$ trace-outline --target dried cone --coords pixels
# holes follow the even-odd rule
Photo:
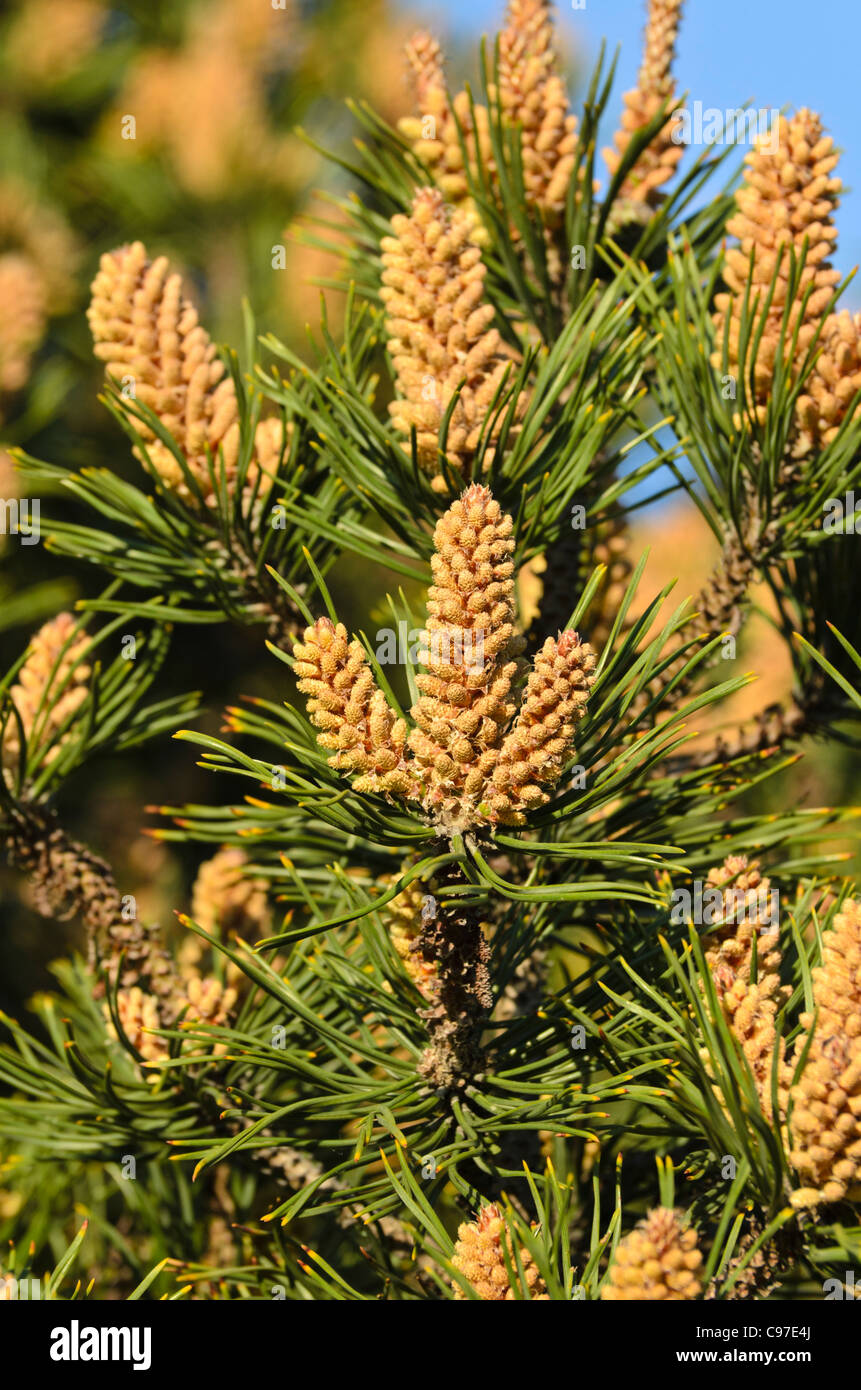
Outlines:
[[[520,567],[517,578],[518,607],[521,621],[526,629],[529,643],[534,650],[547,634],[564,629],[573,611],[580,588],[580,575],[583,547],[582,533],[572,528],[561,532],[558,538],[549,545],[544,555],[540,555]]]
[[[683,1228],[680,1213],[660,1207],[649,1212],[646,1218],[620,1242],[601,1293],[602,1301],[677,1301],[698,1299],[702,1292],[701,1272],[702,1255],[697,1246],[697,1233],[692,1227]]]
[[[615,174],[633,135],[647,126],[672,99],[675,87],[671,72],[683,0],[649,0],[644,52],[636,88],[625,94],[621,128],[614,136],[615,149],[602,151],[611,176]],[[634,205],[630,212],[635,215],[636,205],[649,207],[657,205],[660,189],[673,175],[682,154],[682,145],[672,139],[677,123],[670,119],[637,160],[626,176],[619,194],[621,200]]]
[[[424,906],[419,944],[422,959],[436,966],[433,996],[419,1014],[427,1026],[428,1043],[418,1063],[418,1073],[439,1096],[465,1090],[471,1079],[486,1068],[486,1055],[481,1036],[493,1002],[488,964],[491,952],[485,935],[486,927],[476,906],[430,897]],[[458,869],[442,869],[438,874],[440,898],[448,897],[448,888],[461,888],[465,880]]]
[[[748,1257],[751,1248],[764,1232],[767,1223],[757,1214],[753,1214],[748,1221],[746,1230],[739,1240],[728,1264],[719,1274],[713,1277],[704,1295],[705,1300],[714,1301],[720,1292],[722,1298],[737,1301],[769,1298],[781,1285],[783,1273],[792,1262],[792,1237],[783,1232],[764,1242],[752,1256]],[[722,1292],[728,1281],[744,1262],[744,1268],[729,1288]]]
[[[132,1013],[144,1007],[139,996],[153,997],[162,1024],[169,1025],[175,1016],[174,1000],[177,982],[172,962],[162,946],[158,925],[143,923],[134,912],[128,916],[128,903],[121,895],[110,866],[82,844],[70,838],[57,824],[51,814],[29,805],[25,814],[15,814],[7,827],[6,848],[11,863],[28,877],[29,901],[38,914],[59,922],[79,915],[87,931],[89,965],[104,964],[109,983],[118,984]],[[104,997],[104,981],[94,981],[94,997]],[[136,987],[140,994],[129,993]]]
[[[318,731],[318,741],[323,748],[334,751],[328,764],[335,769],[353,774],[353,784],[357,791],[389,793],[407,797],[415,795],[415,782],[405,762],[407,727],[391,710],[382,691],[377,688],[362,645],[356,640],[349,640],[345,627],[323,617],[305,631],[302,640],[294,645],[295,667],[299,690],[307,696],[308,715]]]
[[[626,592],[633,568],[628,553],[629,544],[627,520],[617,513],[601,521],[591,558],[592,563],[606,565],[606,572],[598,597],[597,607],[590,616],[589,636],[594,647],[605,646]],[[569,615],[573,606],[572,602],[569,606]]]
[[[838,235],[832,219],[842,184],[833,174],[839,158],[817,115],[804,108],[790,119],[781,116],[776,141],[773,136],[761,137],[747,155],[743,186],[736,193],[737,213],[727,222],[727,230],[738,239],[739,246],[727,249],[723,276],[730,292],[715,296],[716,349],[710,361],[718,369],[723,370],[723,337],[727,333],[729,371],[739,373],[739,339],[746,294],[752,314],[757,297],[762,312],[777,266],[781,266],[753,370],[756,401],[762,411],[771,391],[788,290],[789,249],[800,255],[806,237],[808,246],[805,263],[787,325],[787,343],[800,320],[795,361],[800,362],[805,356],[840,276],[828,263]],[[801,299],[810,286],[812,290],[802,311]]]
[[[471,156],[477,137],[482,167],[489,171],[493,164],[486,108],[479,105],[471,106],[468,94],[463,90],[449,103],[441,49],[436,39],[425,31],[418,31],[410,39],[405,49],[418,114],[402,118],[398,123],[399,130],[411,142],[416,156],[428,166],[444,199],[465,214],[470,219],[473,240],[478,244],[486,244],[487,237],[470,194],[461,138]]]
[[[48,765],[57,755],[65,739],[57,740],[57,735],[67,718],[74,714],[87,697],[91,668],[83,659],[89,645],[89,637],[79,629],[74,617],[68,613],[61,613],[40,628],[33,637],[27,657],[9,694],[18,713],[28,744],[34,741],[43,748],[42,765]],[[20,750],[18,721],[12,716],[6,724],[2,750],[3,767],[9,773],[17,767]]]
[[[816,347],[820,354],[798,399],[797,410],[800,434],[796,454],[822,449],[835,438],[857,392],[861,390],[861,314],[852,315],[845,310],[828,316]]]
[[[718,563],[697,595],[687,634],[706,642],[718,636],[737,634],[741,627],[745,600],[758,567],[751,551],[756,551],[761,538],[758,529],[758,518],[754,509],[749,520],[749,543],[744,545],[736,533],[727,534]],[[664,670],[660,683],[653,682],[635,698],[630,709],[634,725],[651,700],[659,694],[670,680],[677,679],[669,698],[671,707],[678,707],[696,676],[690,672],[682,679],[678,679],[690,659],[690,650],[685,650]]]
[[[549,637],[537,654],[528,678],[520,712],[511,730],[502,742],[485,798],[489,819],[506,824],[522,824],[526,813],[549,800],[545,786],[554,787],[572,750],[576,728],[584,714],[589,694],[594,683],[595,653],[589,645],[581,642],[577,634],[568,629],[556,639]]]
[[[522,1247],[519,1253],[524,1275],[525,1290],[515,1292],[506,1269],[504,1249],[508,1255],[510,1265],[517,1279],[517,1266],[510,1234],[498,1207],[494,1205],[486,1205],[480,1211],[475,1222],[460,1224],[452,1263],[455,1269],[466,1278],[481,1300],[489,1301],[514,1301],[518,1296],[543,1301],[547,1299],[546,1287],[528,1251]],[[469,1296],[455,1284],[454,1300],[465,1300]]]
[[[753,559],[736,534],[730,534],[724,542],[719,561],[706,583],[697,595],[696,604],[698,612],[695,620],[697,632],[707,639],[719,634],[738,635],[742,622],[742,607],[755,574],[756,566]]]
[[[31,904],[40,915],[63,921],[80,914],[91,938],[101,941],[122,923],[123,902],[109,866],[81,844],[71,839],[55,824],[50,816],[27,816],[12,824],[7,837],[6,846],[11,862],[27,876]],[[137,978],[127,980],[124,976],[122,983],[137,983]]]
[[[539,209],[548,225],[558,227],[564,215],[570,182],[573,175],[577,140],[575,115],[570,114],[564,82],[557,71],[556,39],[551,6],[546,0],[509,0],[504,28],[499,38],[499,101],[504,118],[511,124],[521,126],[521,150],[526,200]]]
[[[757,567],[748,547],[734,533],[727,536],[718,562],[709,578],[696,597],[695,608],[688,630],[690,636],[707,641],[721,635],[736,635],[741,627],[744,604]],[[661,683],[652,683],[632,701],[631,713],[635,724],[653,696],[660,693],[669,680],[679,677],[690,659],[690,651],[684,650],[662,674]],[[678,680],[669,698],[672,707],[679,705],[695,677],[689,673],[684,679]],[[756,545],[755,532],[756,516],[751,518],[751,545]]]
[[[485,269],[468,214],[448,208],[440,192],[424,187],[414,197],[411,217],[396,215],[392,220],[393,236],[382,239],[382,297],[386,310],[386,328],[399,398],[389,406],[394,426],[408,438],[415,427],[419,462],[437,490],[446,491],[448,486],[439,468],[440,427],[454,393],[462,387],[449,424],[445,452],[451,465],[463,473],[477,449],[486,417],[506,374],[513,371],[511,354],[492,325],[495,310],[484,301]],[[491,463],[493,451],[490,447],[484,455],[485,467]],[[501,420],[491,433],[491,442],[498,436]]]
[[[831,928],[823,936],[822,963],[812,971],[815,1014],[802,1014],[801,1021],[805,1031],[799,1040],[797,1053],[800,1057],[813,1028],[813,1035],[802,1076],[791,1092],[793,1107],[790,1122],[792,1145],[790,1164],[808,1185],[792,1194],[792,1205],[802,1209],[859,1195],[861,1168],[861,901],[849,899],[835,916]]]
[[[570,618],[583,583],[596,565],[603,565],[606,571],[588,613],[589,637],[592,647],[605,646],[625,596],[632,569],[629,557],[628,519],[622,512],[609,512],[590,528],[591,544],[587,550],[582,529],[574,524],[563,528],[534,567],[539,571],[540,600],[533,611],[523,615],[529,626],[529,639],[534,646],[547,635],[564,628]],[[529,566],[522,566],[518,580],[521,596],[521,613],[524,607],[523,576]]]

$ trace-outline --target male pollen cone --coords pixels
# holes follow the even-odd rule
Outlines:
[[[702,1255],[697,1246],[697,1232],[691,1227],[683,1228],[679,1213],[667,1208],[660,1207],[651,1211],[639,1225],[620,1241],[601,1292],[603,1301],[679,1301],[700,1298],[702,1291],[701,1273]]]
[[[438,189],[424,187],[415,194],[410,217],[400,214],[392,218],[392,235],[382,238],[383,268],[381,297],[385,306],[389,353],[394,367],[398,397],[389,407],[394,425],[407,438],[415,427],[420,466],[429,474],[436,491],[449,490],[440,468],[439,456],[441,423],[456,391],[461,390],[449,423],[445,454],[454,468],[464,472],[477,449],[486,417],[506,376],[514,371],[512,354],[492,324],[494,309],[484,298],[485,269],[469,215],[447,205]],[[501,429],[502,419],[494,423],[490,444]],[[489,447],[484,458],[485,467],[490,465],[493,452]]]
[[[362,646],[328,618],[320,618],[295,647],[296,674],[321,746],[334,752],[329,766],[352,775],[356,790],[377,791],[419,801],[436,826],[445,834],[485,823],[524,824],[527,812],[546,801],[566,762],[594,680],[595,653],[571,631],[547,640],[536,656],[519,702],[515,690],[527,667],[520,658],[526,642],[515,630],[513,521],[486,487],[472,483],[439,519],[435,530],[421,666],[416,682],[420,694],[410,713],[414,726],[409,733],[376,686]]]
[[[604,149],[603,155],[611,176],[615,174],[634,134],[649,124],[672,97],[675,85],[671,73],[683,0],[650,0],[643,56],[636,87],[625,94],[621,128],[614,136],[614,149]],[[677,123],[669,120],[640,155],[626,176],[619,194],[620,198],[634,204],[653,206],[658,202],[658,191],[673,175],[683,152],[682,145],[673,141],[672,134]]]
[[[551,4],[544,0],[509,0],[505,26],[499,38],[499,97],[501,109],[509,123],[521,125],[521,151],[524,185],[528,202],[539,208],[548,224],[556,226],[563,217],[574,166],[577,141],[576,118],[569,110],[565,85],[557,70],[557,44]]]
[[[487,1205],[480,1210],[475,1222],[460,1224],[452,1262],[456,1270],[465,1277],[483,1301],[514,1301],[517,1296],[506,1270],[504,1248],[508,1255],[509,1262],[516,1275],[517,1268],[511,1237],[498,1207],[494,1205]],[[534,1301],[547,1301],[546,1287],[530,1254],[524,1247],[519,1251],[528,1297]],[[455,1286],[454,1300],[466,1300],[467,1296],[459,1286]]]
[[[301,641],[294,644],[295,668],[299,690],[308,697],[307,708],[321,747],[333,751],[329,766],[353,774],[353,784],[358,791],[391,792],[409,797],[414,791],[414,782],[405,764],[406,723],[396,717],[376,684],[362,645],[356,639],[350,640],[343,624],[335,624],[326,616],[305,630]]]
[[[107,373],[118,379],[133,378],[134,398],[149,406],[174,438],[204,496],[213,490],[205,455],[207,445],[215,460],[221,447],[228,478],[237,468],[239,449],[238,407],[233,386],[194,307],[184,295],[182,277],[172,272],[165,256],[150,262],[144,244],[136,242],[103,255],[93,285],[88,315],[96,356],[105,362]],[[167,485],[188,496],[181,467],[169,449],[137,421],[140,434],[147,440],[152,463]]]
[[[150,262],[142,242],[131,243],[103,255],[93,284],[88,316],[96,356],[106,363],[106,373],[124,385],[131,378],[133,398],[151,408],[174,440],[207,505],[216,504],[222,465],[228,497],[234,492],[239,466],[240,444],[239,413],[234,384],[217,355],[216,348],[185,293],[181,275],[172,271],[165,256]],[[197,501],[173,452],[136,417],[134,426],[145,441],[152,464],[164,484],[189,503]],[[259,422],[255,435],[255,455],[246,471],[246,488],[252,488],[261,462],[268,472],[277,465],[281,444],[281,421],[269,419]]]
[[[475,143],[477,138],[482,167],[491,173],[493,164],[486,107],[471,102],[468,92],[460,91],[450,103],[447,91],[442,52],[438,41],[426,31],[418,30],[406,44],[405,53],[418,114],[404,117],[398,122],[399,131],[412,143],[414,152],[431,170],[436,185],[447,202],[465,213],[471,222],[476,243],[486,244],[487,236],[471,197],[463,151],[465,146],[472,163]]]
[[[776,133],[761,136],[745,158],[744,180],[735,197],[737,210],[726,226],[739,244],[726,249],[724,273],[727,291],[715,296],[716,344],[711,360],[716,369],[723,370],[723,345],[726,332],[729,371],[738,374],[741,326],[747,296],[749,313],[762,312],[776,274],[775,288],[758,348],[753,373],[756,403],[761,418],[771,391],[789,289],[790,250],[800,259],[806,242],[806,255],[785,330],[784,351],[790,346],[793,332],[798,329],[793,366],[799,369],[821,326],[817,347],[822,350],[797,403],[796,436],[792,452],[796,457],[831,441],[861,381],[861,320],[846,313],[831,314],[822,325],[822,316],[841,277],[830,261],[839,235],[833,221],[843,183],[834,173],[839,157],[817,114],[804,107],[791,117],[780,116]]]
[[[814,1014],[801,1014],[803,1032],[796,1047],[799,1057],[813,1032],[804,1071],[791,1092],[793,1107],[790,1119],[792,1149],[789,1162],[808,1184],[791,1195],[792,1205],[801,1208],[857,1197],[861,1189],[861,968],[861,902],[849,898],[834,918],[831,928],[823,934],[822,963],[812,971]]]

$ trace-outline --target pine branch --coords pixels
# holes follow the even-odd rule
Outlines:
[[[484,1067],[481,1033],[493,1003],[488,968],[490,949],[484,938],[480,910],[444,900],[453,887],[466,888],[466,880],[461,873],[441,870],[436,892],[423,915],[417,950],[433,978],[433,1003],[420,1012],[428,1027],[429,1043],[418,1066],[418,1073],[439,1093],[444,1095],[463,1090]]]

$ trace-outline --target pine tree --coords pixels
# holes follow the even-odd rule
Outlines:
[[[88,316],[108,409],[128,439],[135,472],[70,468],[17,451],[16,465],[32,496],[72,496],[78,512],[42,516],[53,556],[103,578],[100,596],[42,625],[0,684],[0,825],[8,858],[38,913],[79,933],[26,1021],[2,1018],[0,1229],[58,1298],[97,1270],[94,1296],[357,1300],[665,1300],[821,1297],[824,1281],[860,1267],[859,897],[830,843],[847,837],[852,808],[769,807],[802,751],[857,741],[861,655],[853,526],[824,524],[861,473],[859,325],[840,305],[837,154],[814,113],[781,119],[778,158],[757,144],[730,188],[695,213],[694,198],[730,152],[682,148],[672,69],[681,4],[649,0],[645,56],[599,189],[594,138],[614,80],[602,58],[580,112],[567,94],[550,5],[510,0],[497,43],[481,50],[477,87],[451,94],[438,42],[421,32],[406,47],[417,109],[395,129],[365,105],[354,157],[335,152],[356,186],[309,235],[342,251],[343,330],[324,319],[305,358],[251,321],[243,354],[217,348],[176,268],[140,241],[104,250]],[[150,917],[98,849],[77,838],[74,798],[95,795],[104,760],[174,735],[179,767],[215,773],[211,798],[151,808],[155,841],[197,857],[198,876],[171,924]],[[631,515],[670,480],[692,496],[721,546],[718,566],[694,600],[644,593],[644,562],[628,546]],[[695,729],[751,678],[720,673],[748,619],[754,582],[768,585],[796,677],[792,701],[692,752]],[[241,629],[245,650],[268,650],[272,682],[205,723],[201,692],[177,694],[168,681],[172,649],[217,623]],[[354,633],[338,609],[358,575],[365,624]],[[90,1222],[64,1249],[70,1211],[80,1206]],[[389,594],[375,611],[372,589],[382,569]]]

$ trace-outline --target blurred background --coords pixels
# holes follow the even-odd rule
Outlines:
[[[332,267],[287,230],[312,204],[315,190],[337,186],[338,172],[314,150],[313,140],[343,151],[354,129],[344,98],[370,101],[393,124],[408,108],[402,47],[415,23],[389,0],[324,0],[306,5],[294,0],[15,0],[0,7],[0,499],[15,498],[20,487],[6,450],[14,445],[67,468],[107,467],[142,485],[146,481],[116,424],[98,400],[104,369],[95,361],[85,313],[100,254],[126,241],[142,239],[152,257],[165,254],[182,275],[204,323],[218,343],[242,344],[242,298],[253,306],[259,326],[300,347],[307,323],[318,325],[320,292],[309,282]],[[91,765],[69,789],[60,813],[73,831],[107,857],[144,916],[171,920],[174,910],[187,908],[189,883],[202,853],[175,856],[143,835],[147,804],[207,798],[215,793],[187,751],[167,738],[138,756]],[[41,621],[104,587],[96,571],[52,558],[43,545],[28,547],[0,534],[0,660],[5,671]],[[285,692],[257,632],[238,632],[226,626],[199,632],[186,628],[162,677],[164,693],[205,686],[210,703],[201,723],[218,731],[221,707],[244,689],[283,698]],[[60,953],[76,931],[34,916],[13,875],[0,882],[0,1006],[16,1009],[33,988],[45,985],[44,961]],[[52,498],[42,515],[65,504]]]
[[[206,326],[219,342],[241,342],[243,295],[250,301],[259,327],[301,347],[307,324],[319,321],[319,294],[313,277],[332,273],[332,262],[290,235],[298,217],[314,208],[318,192],[344,187],[344,175],[317,153],[313,142],[344,151],[356,128],[344,98],[368,100],[391,125],[412,108],[401,51],[406,36],[422,23],[444,40],[452,86],[477,75],[477,38],[500,28],[503,0],[439,0],[433,6],[386,0],[7,0],[0,19],[0,500],[16,496],[17,485],[6,449],[15,445],[65,467],[102,466],[141,480],[122,434],[97,399],[103,372],[94,360],[85,315],[90,282],[104,250],[141,238],[152,256],[165,254],[184,275]],[[800,0],[688,0],[679,43],[677,87],[708,107],[808,105],[819,111],[844,153],[841,170],[845,184],[857,183],[861,149],[854,104],[858,11],[843,0],[821,0],[814,9]],[[221,792],[196,769],[189,748],[164,740],[135,759],[92,766],[61,809],[72,829],[110,859],[144,914],[170,920],[174,909],[187,910],[190,879],[202,854],[192,847],[177,853],[146,838],[146,804],[207,799]],[[241,691],[284,699],[282,669],[264,655],[258,635],[223,627],[184,637],[166,679],[171,690],[206,686],[210,705],[201,726],[219,730],[219,708]],[[5,670],[39,622],[99,587],[97,577],[0,536],[0,655]],[[575,110],[604,38],[622,53],[602,143],[610,143],[623,92],[636,80],[644,18],[643,0],[576,0],[557,8],[561,40]],[[633,536],[634,555],[651,546],[644,596],[676,575],[678,600],[699,588],[718,550],[692,503],[673,499],[644,514]],[[44,981],[44,962],[64,948],[63,928],[35,917],[8,876],[0,882],[0,1006],[11,1008]],[[788,692],[789,659],[764,622],[749,629],[731,674],[755,666],[762,680],[723,715],[730,723]],[[814,753],[770,795],[815,804],[855,793],[857,766],[849,759]],[[347,557],[332,584],[346,622],[362,622],[392,580],[382,572],[355,585],[355,568]],[[839,267],[845,274],[861,257],[861,202],[849,191],[839,214]],[[844,303],[861,306],[861,288],[853,283]],[[283,268],[273,269],[273,249],[282,246]]]

